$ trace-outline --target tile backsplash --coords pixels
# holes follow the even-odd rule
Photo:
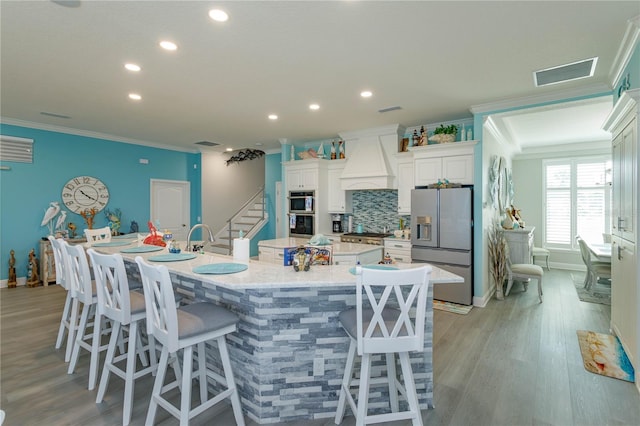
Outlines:
[[[352,195],[353,221],[354,233],[358,224],[362,224],[364,232],[382,232],[384,226],[387,226],[390,232],[399,228],[399,222],[402,217],[404,221],[405,226],[409,226],[410,215],[399,215],[397,212],[397,190],[363,190],[361,191],[354,191]]]

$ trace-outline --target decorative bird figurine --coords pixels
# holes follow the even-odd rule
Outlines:
[[[60,212],[60,208],[59,203],[54,201],[50,203],[46,211],[42,221],[41,226],[47,226],[49,230],[49,235],[53,235],[54,228],[53,224],[53,220],[58,213]]]
[[[56,231],[60,231],[64,230],[65,226],[66,214],[67,216],[67,211],[63,210],[62,210],[56,221],[55,229]]]
[[[46,211],[42,221],[41,226],[44,226],[48,224],[60,211],[60,207],[58,202],[50,202],[49,207]]]

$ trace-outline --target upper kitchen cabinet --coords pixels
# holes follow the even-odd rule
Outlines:
[[[411,214],[411,190],[414,189],[414,163],[413,156],[409,153],[396,154],[398,198],[397,210],[398,214]]]
[[[605,124],[605,130],[610,131],[612,135],[612,153],[613,167],[612,198],[612,234],[631,242],[636,242],[636,231],[637,227],[633,220],[637,217],[637,154],[638,121],[640,96],[639,89],[625,93],[620,99]]]
[[[473,184],[474,152],[474,146],[477,141],[469,141],[465,142],[461,142],[413,147],[409,148],[412,152],[414,157],[414,180],[415,186],[425,186],[445,179],[452,183],[469,184]]]
[[[328,213],[348,213],[352,212],[352,201],[351,193],[342,189],[341,182],[341,176],[345,166],[346,160],[343,159],[339,160],[333,160],[328,163],[327,178]]]
[[[325,160],[312,159],[306,160],[292,161],[285,163],[286,175],[286,186],[288,191],[310,190],[314,190],[318,189],[319,183],[319,174],[320,162]]]

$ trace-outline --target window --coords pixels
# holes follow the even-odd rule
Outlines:
[[[589,158],[554,160],[548,160],[543,163],[544,170],[545,230],[545,246],[570,249],[578,249],[575,237],[579,235],[584,239],[598,241],[602,239],[602,233],[610,233],[611,192],[610,181],[611,159],[607,157],[593,157]]]

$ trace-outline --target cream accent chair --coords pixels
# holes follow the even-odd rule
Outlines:
[[[546,264],[546,268],[548,271],[550,270],[549,265],[550,250],[540,247],[533,247],[532,251],[532,255],[534,259],[537,257],[544,257]]]
[[[111,241],[111,228],[108,226],[96,229],[85,229],[84,233],[87,240],[86,246],[89,247],[93,246],[96,243],[105,243]]]
[[[424,336],[427,293],[432,268],[427,265],[416,268],[399,270],[375,270],[360,266],[356,266],[356,307],[344,311],[339,314],[340,323],[351,339],[335,418],[336,425],[343,421],[347,401],[355,416],[357,425],[410,419],[413,425],[422,425],[422,420],[409,353],[424,351]],[[390,413],[368,415],[369,387],[373,385],[388,385]],[[385,354],[387,370],[387,376],[371,378],[372,358],[374,354]],[[360,380],[353,379],[353,372],[357,353],[361,357]],[[399,412],[398,391],[404,395],[408,403],[408,410]],[[397,379],[395,353],[399,354],[404,385]],[[351,387],[356,384],[359,386],[357,404],[351,393]],[[409,315],[414,308],[416,313],[413,317]]]
[[[540,304],[543,300],[543,294],[542,283],[544,272],[541,266],[530,264],[513,264],[509,261],[507,261],[507,266],[508,282],[505,296],[508,296],[513,285],[513,281],[516,280],[523,281],[526,292],[528,285],[528,279],[536,279],[538,283],[538,292]]]

